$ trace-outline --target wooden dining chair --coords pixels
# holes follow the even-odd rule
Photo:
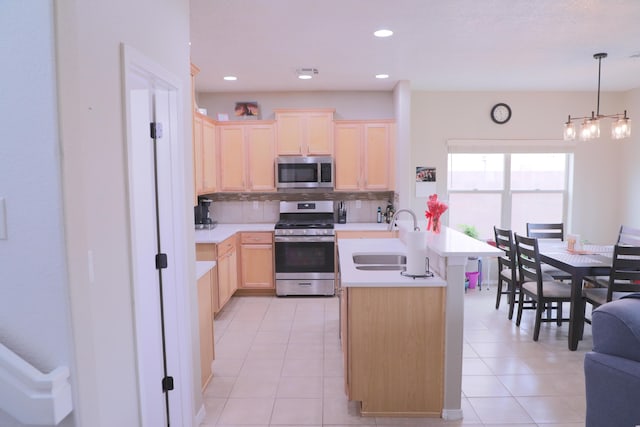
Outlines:
[[[636,246],[640,246],[640,229],[635,228],[625,225],[621,225],[616,243],[617,245]],[[608,276],[587,276],[583,279],[587,284],[584,286],[591,287],[605,288],[608,286],[610,277]]]
[[[564,241],[564,223],[526,223],[527,236],[532,238]],[[543,263],[542,268],[543,273],[552,276],[555,280],[566,281],[570,281],[572,276],[568,273]]]
[[[541,323],[554,321],[559,325],[571,319],[562,318],[562,304],[571,301],[571,287],[547,275],[543,275],[541,265],[537,239],[519,235],[515,233],[515,242],[521,285],[519,297],[516,325],[521,325],[522,312],[525,307],[525,298],[528,297],[535,302],[535,322],[533,340],[538,341]],[[542,318],[546,309],[548,316]],[[556,314],[553,318],[554,307]]]
[[[499,309],[500,304],[503,294],[508,296],[507,301],[509,305],[508,319],[512,319],[517,296],[520,292],[519,273],[516,260],[517,256],[513,238],[513,232],[509,229],[502,229],[494,226],[494,235],[497,248],[503,250],[505,254],[497,258],[498,266],[498,283],[495,308]]]
[[[615,245],[614,248],[612,266],[606,287],[587,288],[583,288],[582,295],[585,311],[587,302],[595,308],[608,302],[619,299],[621,297],[630,293],[640,292],[640,246]],[[589,318],[585,317],[586,323],[591,323]]]
[[[544,239],[552,239],[557,240],[564,241],[564,223],[526,223],[526,229],[528,237]]]

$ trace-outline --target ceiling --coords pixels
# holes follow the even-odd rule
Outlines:
[[[606,52],[610,55],[602,61],[602,91],[622,91],[640,87],[640,0],[191,0],[191,61],[202,70],[196,79],[196,91],[201,92],[242,92],[343,90],[390,91],[399,80],[409,80],[412,90],[470,91],[572,91],[597,89],[598,63],[593,57],[593,53]],[[300,68],[318,68],[319,74],[311,80],[299,80],[295,71]],[[374,37],[372,33],[381,27],[393,30],[394,36],[383,39]],[[374,78],[378,73],[390,74],[386,81]],[[226,75],[237,75],[238,81],[223,81]]]

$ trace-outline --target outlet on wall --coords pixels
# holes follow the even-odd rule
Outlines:
[[[254,210],[258,210],[259,208],[259,201],[253,201],[253,208]]]
[[[356,200],[356,208],[359,209],[362,207],[362,203],[361,200]]]

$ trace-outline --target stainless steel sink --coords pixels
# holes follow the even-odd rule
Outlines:
[[[353,260],[354,264],[378,265],[393,266],[398,266],[406,263],[406,256],[399,254],[353,254]],[[356,268],[364,269],[366,268],[360,268],[357,265]],[[376,268],[381,270],[384,268]]]
[[[362,270],[387,271],[402,271],[406,270],[405,265],[396,264],[396,265],[392,264],[380,265],[373,265],[356,265],[355,269]]]

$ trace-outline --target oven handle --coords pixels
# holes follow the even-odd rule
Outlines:
[[[275,242],[331,242],[329,243],[335,242],[335,236],[275,236]]]

